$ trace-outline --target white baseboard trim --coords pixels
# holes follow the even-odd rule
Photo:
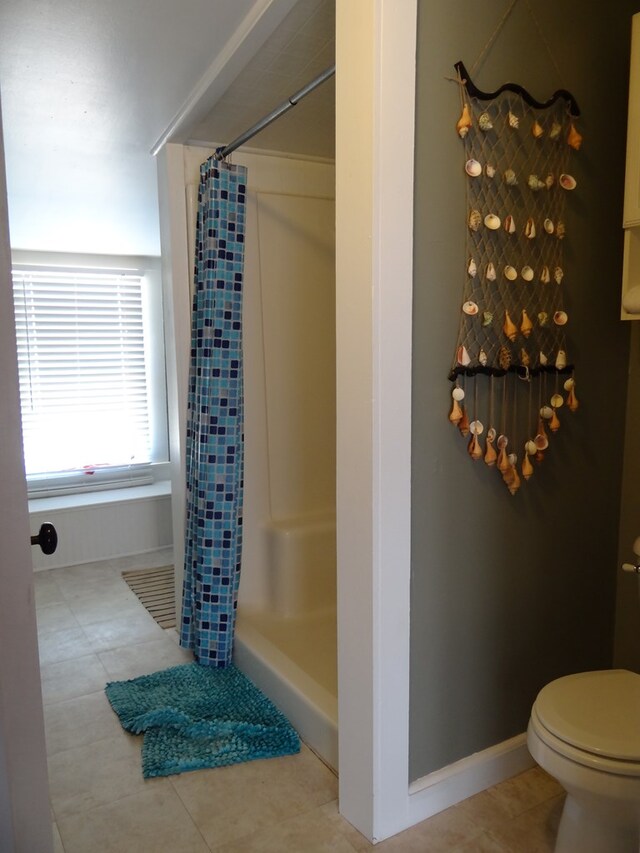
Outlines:
[[[409,806],[407,814],[408,821],[406,826],[400,826],[395,830],[394,834],[422,821],[443,810],[479,792],[533,767],[535,763],[526,746],[526,734],[523,733],[418,779],[409,786]]]

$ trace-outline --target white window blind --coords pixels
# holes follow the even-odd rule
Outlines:
[[[14,295],[25,465],[31,492],[39,486],[47,491],[99,487],[124,479],[149,482],[152,448],[144,316],[143,273],[130,270],[50,269],[24,266],[13,269]]]

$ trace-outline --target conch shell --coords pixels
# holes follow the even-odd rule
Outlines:
[[[508,117],[508,123],[511,128],[516,129],[519,127],[519,117],[510,111],[509,110]]]
[[[530,357],[525,348],[521,348],[520,355],[520,362],[521,366],[525,367],[525,368],[529,366],[530,362]]]
[[[525,452],[521,467],[522,475],[526,481],[532,476],[534,470],[528,454]]]
[[[507,338],[512,341],[515,341],[517,334],[517,328],[511,319],[508,311],[505,311],[505,315],[503,327],[503,331]]]
[[[477,434],[472,434],[471,438],[468,445],[468,452],[470,456],[473,460],[478,460],[482,458],[483,454],[482,448],[479,440]]]
[[[457,132],[460,138],[464,139],[472,125],[471,115],[468,104],[464,103],[461,115],[456,125]]]
[[[491,466],[495,465],[497,458],[497,453],[493,445],[494,439],[491,434],[490,430],[487,435],[485,455],[484,456],[484,463],[491,467]]]
[[[579,403],[577,398],[575,392],[574,386],[572,386],[568,393],[566,402],[568,407],[570,411],[574,412],[579,408]]]
[[[549,423],[549,427],[551,431],[555,433],[559,430],[560,426],[560,422],[555,408],[554,407],[552,416]]]
[[[576,150],[576,151],[580,149],[582,142],[582,136],[576,129],[573,123],[571,123],[569,131],[567,138],[567,142],[570,146]]]
[[[522,311],[522,316],[521,320],[520,331],[525,337],[529,337],[530,334],[533,328],[533,323],[529,317],[525,308]]]
[[[462,409],[458,401],[454,399],[452,404],[452,408],[449,417],[450,422],[454,424],[454,425],[458,425],[463,415]]]
[[[469,433],[469,420],[467,412],[466,407],[462,406],[462,416],[460,420],[457,425],[459,430],[463,437],[466,437]]]

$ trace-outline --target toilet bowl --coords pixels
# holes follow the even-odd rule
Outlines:
[[[635,853],[640,850],[640,675],[624,670],[607,670],[566,676],[550,683],[540,691],[532,709],[527,735],[528,748],[536,762],[560,783],[567,793],[555,846],[556,853]]]

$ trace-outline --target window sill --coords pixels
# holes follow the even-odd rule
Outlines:
[[[167,480],[161,480],[148,485],[133,487],[126,487],[99,491],[30,499],[28,502],[29,514],[86,507],[94,507],[107,504],[136,502],[171,495],[171,482]]]

